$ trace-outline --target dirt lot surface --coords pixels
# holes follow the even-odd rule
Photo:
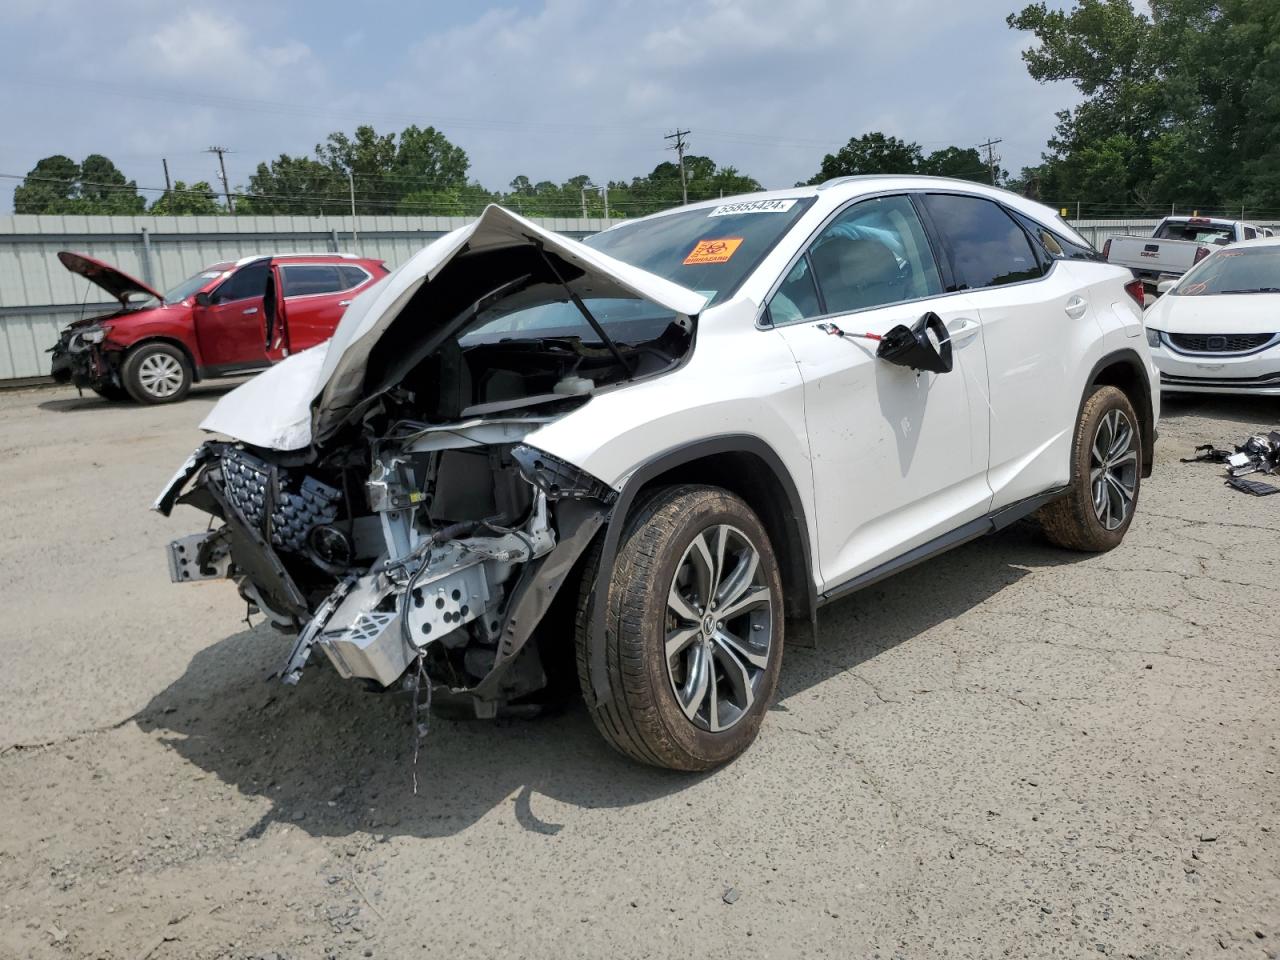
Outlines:
[[[1121,549],[1090,558],[1052,550],[1027,523],[949,554],[824,611],[818,649],[788,649],[778,699],[754,748],[729,768],[695,777],[642,768],[609,752],[579,704],[552,718],[500,725],[435,721],[418,766],[420,794],[411,794],[408,706],[400,696],[370,696],[318,669],[292,689],[268,681],[289,641],[244,618],[229,584],[169,585],[162,549],[168,539],[202,527],[201,515],[182,507],[169,522],[147,511],[151,499],[200,438],[195,426],[219,394],[206,390],[168,409],[113,406],[63,389],[0,393],[0,958],[625,957],[1162,957],[1275,956],[1280,945],[1280,498],[1254,499],[1223,487],[1217,467],[1177,463],[1199,441],[1233,442],[1280,421],[1280,402],[1261,400],[1169,401],[1153,479],[1144,485],[1139,516]]]

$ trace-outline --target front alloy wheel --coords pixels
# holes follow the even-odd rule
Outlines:
[[[185,354],[177,346],[162,342],[151,342],[136,347],[127,355],[121,370],[122,379],[129,394],[139,403],[156,404],[175,402],[184,398],[189,391],[193,380],[193,372]]]
[[[685,716],[700,728],[714,732],[726,731],[742,720],[751,708],[768,667],[772,617],[772,598],[761,568],[759,554],[746,535],[733,526],[721,523],[698,534],[683,555],[668,593],[668,620],[665,644],[667,675]]]
[[[736,495],[716,487],[687,485],[656,490],[629,517],[612,569],[600,569],[600,546],[596,547],[582,580],[577,629],[578,673],[584,694],[599,732],[620,752],[646,763],[686,771],[704,770],[732,760],[753,741],[775,690],[782,656],[784,612],[780,573],[767,532],[751,508]],[[602,644],[609,694],[597,701],[591,674],[594,643]],[[604,636],[592,638],[593,605],[604,604]]]

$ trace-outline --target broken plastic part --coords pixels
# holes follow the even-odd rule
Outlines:
[[[892,363],[913,369],[938,373],[949,373],[953,367],[953,356],[950,336],[941,318],[936,313],[928,312],[910,327],[900,324],[889,330],[881,339],[877,352],[878,357]]]
[[[575,466],[525,444],[520,444],[512,449],[511,454],[523,477],[546,495],[548,499],[554,501],[566,498],[598,500],[607,505],[612,504],[616,498],[616,492],[608,485]]]

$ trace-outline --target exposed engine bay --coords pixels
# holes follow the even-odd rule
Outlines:
[[[235,441],[209,440],[193,454],[155,504],[166,516],[177,502],[191,505],[222,521],[206,532],[178,539],[168,548],[171,578],[180,582],[229,577],[247,603],[282,631],[297,634],[281,676],[293,684],[319,649],[343,678],[359,678],[378,690],[421,677],[471,700],[477,716],[491,716],[548,685],[535,635],[558,591],[609,514],[616,492],[605,483],[523,441],[528,435],[586,403],[596,391],[674,368],[692,345],[691,320],[604,283],[534,244],[463,254],[407,303],[371,351],[361,398],[322,443],[286,452]]]

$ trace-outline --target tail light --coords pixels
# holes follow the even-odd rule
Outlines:
[[[1135,279],[1124,284],[1124,289],[1139,306],[1141,308],[1145,309],[1146,304],[1145,299],[1145,290],[1143,282],[1139,279]]]
[[[1103,244],[1102,253],[1103,259],[1109,259],[1109,253],[1112,241],[1109,237]]]
[[[1207,247],[1202,246],[1198,247],[1194,257],[1193,264],[1197,264],[1209,256],[1212,251]]]

